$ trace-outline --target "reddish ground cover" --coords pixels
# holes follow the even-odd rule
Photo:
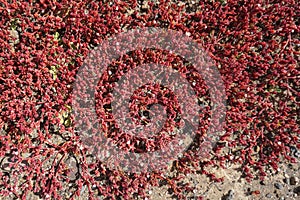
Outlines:
[[[199,3],[185,3],[173,1],[151,1],[147,2],[131,1],[95,1],[65,0],[49,1],[45,0],[0,1],[0,168],[0,195],[25,199],[30,192],[42,198],[64,199],[79,196],[83,186],[86,186],[92,200],[95,194],[108,198],[117,199],[121,197],[125,199],[146,197],[145,188],[163,183],[167,184],[177,198],[183,198],[193,189],[193,185],[179,184],[185,173],[205,173],[215,181],[221,181],[221,177],[216,177],[205,169],[209,165],[218,165],[223,167],[226,162],[239,163],[246,179],[250,181],[256,176],[263,178],[268,175],[265,168],[271,167],[276,170],[281,159],[296,162],[293,152],[300,148],[299,138],[300,110],[299,23],[300,19],[299,2],[295,0],[230,0],[226,1],[206,0]],[[173,163],[172,170],[177,172],[168,176],[155,172],[139,174],[128,174],[120,170],[113,170],[87,152],[80,139],[80,133],[76,132],[72,115],[72,88],[77,72],[89,52],[104,40],[117,33],[139,27],[151,26],[181,31],[199,43],[206,49],[218,68],[225,86],[227,106],[225,132],[208,158],[204,160],[198,157],[197,151],[209,122],[209,109],[203,113],[197,136],[183,156]],[[142,64],[156,59],[175,68],[184,70],[190,82],[196,81],[195,90],[205,97],[199,103],[211,106],[206,87],[202,80],[184,60],[178,56],[166,56],[163,50],[133,51],[125,57],[113,62],[110,69],[126,69],[134,64]],[[108,127],[107,135],[127,142],[125,137]],[[174,98],[171,93],[156,85],[157,90],[168,98]],[[116,81],[113,76],[99,84],[100,88]],[[176,112],[170,108],[170,119],[177,123]],[[132,116],[139,116],[138,112],[144,101],[132,111]],[[147,142],[140,146],[133,149],[147,150]],[[109,113],[110,106],[103,109]],[[102,91],[103,98],[107,95]],[[172,137],[166,137],[167,142]]]

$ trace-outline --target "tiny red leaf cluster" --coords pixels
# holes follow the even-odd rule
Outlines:
[[[300,110],[299,23],[300,19],[299,2],[295,0],[207,0],[188,3],[167,0],[142,2],[134,0],[123,1],[65,0],[50,1],[46,0],[0,0],[0,195],[20,199],[27,199],[31,193],[45,199],[70,199],[88,193],[90,199],[95,199],[97,195],[110,199],[120,199],[145,198],[147,189],[165,183],[178,198],[184,198],[195,185],[179,184],[184,174],[193,173],[206,174],[216,181],[222,180],[208,171],[207,166],[216,165],[224,167],[226,162],[238,163],[243,170],[246,179],[250,180],[257,175],[262,178],[268,175],[267,169],[271,167],[276,170],[280,161],[284,159],[290,162],[297,162],[290,149],[300,149],[299,138]],[[207,106],[199,116],[201,120],[196,137],[190,147],[171,167],[178,173],[168,176],[160,172],[153,172],[138,174],[111,169],[86,150],[75,127],[72,112],[72,87],[79,69],[88,53],[104,40],[117,33],[136,28],[150,26],[171,29],[184,32],[204,47],[214,61],[223,79],[225,85],[227,98],[225,131],[214,148],[213,152],[204,160],[197,153],[210,123],[209,113],[210,101],[207,88],[203,80],[186,61],[179,56],[168,54],[161,50],[137,50],[114,62],[110,67],[115,74],[103,78],[99,83],[98,99],[102,100],[110,96],[103,88],[109,92],[114,82],[131,67],[153,61],[176,69],[186,76],[190,84],[195,80],[194,90],[199,97],[199,104]],[[149,85],[135,94],[140,104],[131,103],[132,115],[139,118],[139,112],[150,104],[158,102],[144,95],[143,90],[157,89],[157,95],[161,95],[160,102],[169,105],[168,119],[176,127],[179,120],[177,115],[180,111],[172,92],[158,85]],[[133,147],[124,145],[124,149],[135,151],[145,151],[161,145],[167,145],[173,137],[166,135],[160,135],[153,144],[145,142],[140,147],[135,143]],[[111,129],[112,124],[108,124],[106,132],[109,136],[125,144],[132,138]],[[111,115],[108,105],[98,116]]]

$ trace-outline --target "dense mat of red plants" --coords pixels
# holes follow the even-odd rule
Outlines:
[[[256,175],[263,177],[267,175],[266,170],[269,166],[275,169],[282,158],[292,162],[296,161],[289,151],[293,147],[300,148],[299,140],[300,108],[299,25],[300,17],[298,0],[229,0],[225,1],[207,0],[192,4],[173,1],[159,1],[144,3],[132,0],[125,1],[61,0],[54,1],[42,0],[0,0],[0,160],[0,195],[26,199],[26,196],[33,193],[45,199],[64,199],[80,195],[84,185],[87,189],[92,200],[96,195],[116,199],[120,197],[127,199],[147,196],[145,188],[165,182],[177,198],[184,198],[194,185],[179,184],[183,174],[192,173],[206,173],[214,180],[220,180],[206,170],[207,165],[223,165],[228,161],[240,164],[246,178],[250,180]],[[184,32],[202,45],[209,53],[221,73],[226,88],[227,100],[226,131],[209,158],[204,161],[197,157],[197,148],[201,139],[195,140],[191,147],[173,166],[177,173],[169,177],[160,173],[131,174],[109,169],[86,151],[80,140],[80,134],[74,129],[71,112],[72,86],[77,72],[89,52],[103,40],[114,34],[134,28],[148,26],[166,28]],[[150,55],[156,57],[164,53],[158,51]],[[221,151],[227,147],[232,151]]]

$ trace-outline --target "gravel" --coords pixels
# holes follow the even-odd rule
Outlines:
[[[290,185],[296,185],[298,181],[296,177],[292,176],[290,179]]]
[[[281,190],[283,187],[281,183],[276,182],[274,185],[276,189]]]
[[[227,194],[222,197],[222,200],[233,200],[234,195],[234,191],[233,190],[229,190]]]
[[[295,188],[294,189],[294,193],[297,193],[295,194],[300,195],[300,186],[299,186]]]
[[[268,198],[272,198],[272,194],[269,193],[265,196]]]

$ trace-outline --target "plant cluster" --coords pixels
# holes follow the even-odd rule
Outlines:
[[[142,2],[134,0],[123,1],[65,0],[50,1],[46,0],[1,0],[0,5],[0,183],[0,195],[14,198],[27,199],[29,195],[36,195],[44,199],[72,199],[87,191],[90,199],[95,199],[97,195],[109,199],[118,199],[147,198],[147,187],[166,184],[177,198],[183,199],[195,186],[181,183],[185,175],[191,173],[207,174],[213,181],[221,181],[221,177],[216,177],[207,170],[207,166],[216,165],[224,168],[226,162],[239,163],[246,179],[250,180],[257,176],[264,178],[267,174],[266,169],[270,167],[277,170],[279,162],[284,159],[290,162],[297,162],[290,149],[300,148],[299,138],[300,110],[299,24],[300,20],[299,2],[295,0],[206,0],[198,2],[188,3],[167,0]],[[206,49],[218,68],[225,84],[227,107],[225,131],[211,153],[204,159],[200,157],[198,151],[202,144],[202,138],[211,122],[209,117],[211,104],[206,85],[192,66],[180,57],[161,50],[148,49],[131,52],[110,65],[106,74],[98,84],[99,88],[96,95],[98,102],[97,114],[102,120],[107,136],[115,139],[125,150],[139,152],[154,150],[161,145],[167,145],[172,139],[172,135],[160,134],[149,140],[136,139],[120,132],[110,120],[111,113],[109,99],[111,89],[119,77],[135,66],[154,61],[163,65],[171,67],[181,72],[193,86],[199,98],[199,104],[206,106],[199,115],[201,121],[195,138],[189,149],[173,163],[172,170],[177,172],[167,176],[161,172],[153,172],[138,174],[125,172],[109,168],[86,149],[74,127],[75,122],[72,113],[72,87],[79,69],[88,53],[104,40],[117,33],[135,28],[151,26],[170,29],[181,31],[199,43]],[[160,103],[167,105],[168,120],[173,126],[166,126],[164,130],[168,132],[180,124],[180,109],[172,92],[160,85],[146,85],[138,89],[131,99],[131,114],[142,124],[148,123],[150,104]]]

